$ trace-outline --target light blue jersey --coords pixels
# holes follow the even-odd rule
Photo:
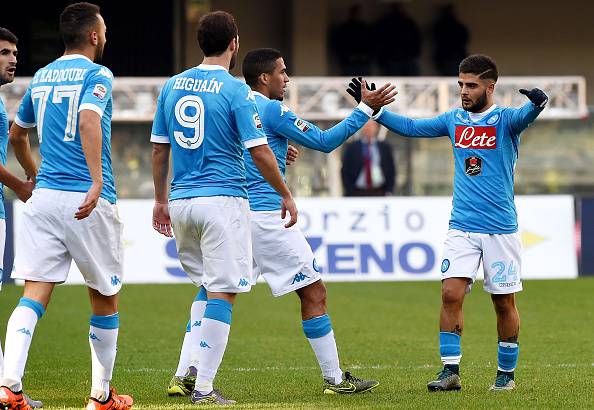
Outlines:
[[[514,202],[514,170],[517,159],[521,132],[533,122],[543,109],[529,102],[519,109],[511,108],[501,108],[494,105],[484,113],[472,114],[460,108],[452,110],[430,119],[422,119],[414,120],[386,111],[379,114],[378,122],[394,132],[404,136],[415,137],[436,137],[448,135],[452,143],[455,163],[453,206],[450,222],[450,228],[470,232],[493,234],[505,234],[514,233],[518,230],[516,209]]]
[[[173,179],[171,185],[170,200],[195,197],[228,196],[247,198],[246,173],[242,154],[244,149],[266,144],[266,137],[263,132],[254,97],[248,86],[231,75],[222,66],[202,64],[176,75],[167,81],[159,96],[152,130],[151,141],[155,143],[171,143],[173,166]]]
[[[92,110],[101,116],[102,138],[102,163],[103,185],[101,196],[112,203],[116,203],[116,194],[111,162],[111,141],[112,89],[113,75],[109,69],[93,62],[84,56],[73,54],[63,56],[36,72],[22,100],[15,123],[24,128],[37,127],[40,144],[41,164],[36,180],[36,188],[45,188],[64,191],[87,192],[91,186],[92,182],[82,147],[78,126],[79,112],[83,110]]]
[[[7,113],[3,102],[0,97],[0,161],[3,166],[7,165],[6,164],[6,155],[8,140],[9,125]],[[4,196],[3,188],[5,187],[0,182],[0,219],[5,219]],[[1,277],[0,278],[0,284],[1,282]]]
[[[279,169],[284,177],[286,168],[286,157],[289,140],[311,149],[328,153],[332,151],[342,144],[369,121],[373,110],[362,103],[345,119],[329,129],[325,131],[310,123],[299,118],[286,106],[277,100],[272,100],[258,92],[254,92],[258,109],[261,114],[262,124],[270,147],[275,155]],[[250,209],[254,211],[268,211],[281,209],[281,197],[268,183],[260,173],[246,149],[244,155],[247,171],[247,177]]]

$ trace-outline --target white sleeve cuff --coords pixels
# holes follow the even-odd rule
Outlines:
[[[257,138],[245,141],[243,146],[247,149],[262,145],[267,145],[267,138],[265,137],[260,137],[262,138]]]
[[[374,120],[378,120],[379,118],[383,113],[385,109],[383,108],[385,107],[382,107],[377,114],[373,115],[372,118]]]
[[[36,124],[35,122],[31,123],[28,123],[21,120],[17,114],[14,119],[14,122],[19,126],[22,128],[32,128],[36,126]]]
[[[155,143],[165,144],[169,144],[170,142],[169,137],[165,136],[155,135],[156,134],[151,134],[150,142]]]
[[[84,103],[82,104],[81,104],[78,111],[79,113],[84,110],[90,110],[96,112],[101,118],[103,115],[103,110],[98,106],[94,104],[90,103]]]
[[[374,110],[366,104],[362,102],[360,102],[356,108],[357,108],[364,112],[367,116],[371,118]]]

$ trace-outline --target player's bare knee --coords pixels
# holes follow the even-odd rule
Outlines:
[[[444,283],[442,287],[442,303],[445,308],[452,307],[458,307],[462,305],[465,293],[464,289],[460,290],[458,286],[451,286],[448,284]]]
[[[325,312],[326,302],[326,290],[325,286],[321,280],[320,280],[297,291],[301,301],[302,307],[309,309],[323,309]]]

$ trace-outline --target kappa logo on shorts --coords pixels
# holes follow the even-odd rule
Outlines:
[[[195,321],[193,325],[192,323],[192,327],[200,327],[201,325],[201,321]]]
[[[249,283],[246,279],[242,278],[239,281],[238,285],[236,286],[240,287],[244,287],[249,285]]]
[[[205,348],[209,348],[209,349],[211,348],[203,339],[200,343],[200,347]]]
[[[310,277],[302,273],[297,273],[299,274],[296,274],[291,284],[299,283],[300,282],[305,280]]]
[[[444,273],[449,269],[450,265],[450,263],[449,259],[445,259],[442,261],[441,268],[441,272]]]
[[[111,277],[111,284],[112,286],[116,286],[120,284],[121,284],[121,282],[120,278],[116,275],[115,275]]]

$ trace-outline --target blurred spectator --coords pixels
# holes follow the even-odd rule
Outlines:
[[[421,37],[419,27],[405,12],[400,4],[394,4],[390,13],[381,18],[376,22],[375,27],[374,44],[376,44],[377,60],[383,75],[392,76],[414,76],[419,75],[419,58],[421,51]]]
[[[373,56],[371,32],[369,25],[361,19],[362,6],[358,5],[353,5],[349,10],[348,20],[332,29],[330,33],[330,46],[336,55],[340,66],[340,75],[347,76],[356,75],[360,75],[364,76],[370,74],[371,61]]]
[[[361,138],[347,145],[342,159],[342,168],[341,172],[345,196],[380,196],[391,195],[394,191],[396,171],[391,145],[384,141],[379,141],[377,137],[380,126],[374,121],[369,121],[361,130]]]
[[[460,61],[467,57],[467,46],[469,39],[469,34],[467,28],[457,19],[453,4],[442,6],[442,8],[438,16],[433,25],[434,63],[436,68],[440,75],[445,76],[457,76]]]

